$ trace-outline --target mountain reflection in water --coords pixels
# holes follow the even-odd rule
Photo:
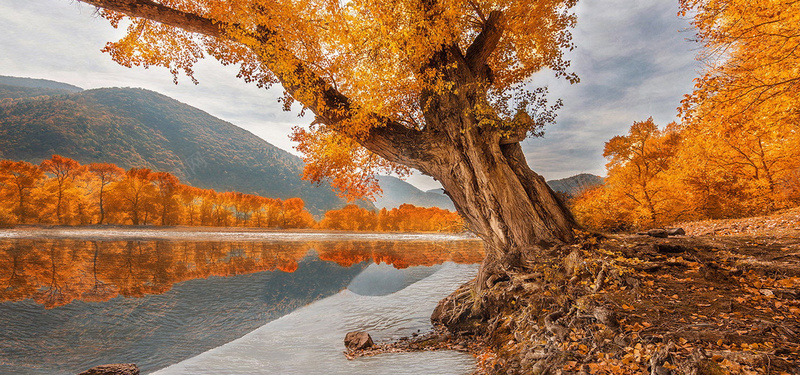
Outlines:
[[[395,280],[388,284],[408,284],[430,273],[420,266],[434,266],[447,261],[470,264],[479,262],[483,254],[479,242],[471,240],[455,241],[309,241],[301,242],[128,240],[124,241],[90,241],[71,239],[5,239],[0,242],[0,329],[0,373],[73,373],[100,364],[116,362],[135,362],[146,372],[156,370],[229,342],[271,321],[313,301],[335,294],[350,284],[364,286],[366,280],[380,281],[381,276],[369,273],[352,282],[371,262],[389,264],[398,269],[412,268],[401,277],[387,271]],[[380,287],[378,292],[389,293],[403,286]]]

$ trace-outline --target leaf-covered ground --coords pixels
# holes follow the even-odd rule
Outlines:
[[[796,211],[790,211],[769,217],[686,224],[687,236],[656,238],[637,235],[609,235],[604,238],[588,237],[580,243],[560,250],[569,255],[558,261],[529,263],[522,269],[509,270],[507,276],[491,280],[491,285],[478,295],[467,285],[439,305],[450,307],[444,317],[436,320],[447,325],[423,340],[436,345],[399,345],[407,350],[446,348],[471,351],[477,355],[481,373],[568,374],[800,374],[800,228]]]

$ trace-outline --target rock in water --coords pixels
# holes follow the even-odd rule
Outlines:
[[[77,375],[140,375],[140,370],[136,364],[108,364],[94,367]]]
[[[349,350],[361,350],[370,348],[374,345],[373,341],[371,337],[367,332],[359,331],[354,331],[346,334],[344,341],[345,347]]]

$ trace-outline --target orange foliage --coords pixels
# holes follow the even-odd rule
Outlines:
[[[373,212],[357,206],[358,205],[350,204],[339,210],[332,210],[325,213],[325,217],[318,223],[318,228],[324,229],[359,231],[369,231],[377,229],[377,215]]]
[[[390,210],[381,210],[378,215],[379,229],[382,231],[425,231],[448,232],[461,232],[465,230],[465,225],[461,216],[454,212],[436,207],[427,208],[419,207],[409,204],[403,204],[398,208],[394,208]]]
[[[204,190],[181,184],[176,176],[166,172],[154,172],[148,169],[135,168],[125,171],[115,165],[106,163],[93,163],[83,167],[75,160],[55,155],[38,166],[25,162],[0,161],[0,227],[21,223],[46,223],[55,222],[68,225],[83,225],[97,223],[145,225],[202,225],[307,228],[314,225],[313,217],[305,210],[303,199],[293,198],[284,201],[239,193],[218,193],[212,190]]]
[[[405,232],[409,231],[426,232],[461,232],[465,230],[462,218],[456,213],[435,207],[431,208],[418,207],[408,204],[404,204],[397,208],[389,210],[383,209],[376,213],[354,205],[349,205],[342,209],[326,212],[324,219],[318,224],[318,228],[325,229],[360,231],[400,231]]]
[[[124,174],[124,170],[113,164],[107,163],[92,163],[88,165],[88,171],[95,176],[99,188],[97,193],[98,197],[99,218],[97,222],[99,224],[103,224],[105,217],[104,199],[106,187],[122,178]]]
[[[0,223],[5,225],[12,224],[16,222],[23,223],[28,223],[33,216],[34,212],[30,207],[32,198],[31,199],[33,189],[40,185],[45,176],[41,169],[35,165],[22,161],[15,162],[8,160],[2,160],[0,163],[0,197],[4,202],[3,207],[13,207],[10,213],[4,209],[0,214],[4,217]]]
[[[77,191],[75,189],[75,179],[84,173],[85,169],[75,160],[57,155],[52,155],[51,159],[43,161],[40,165],[42,171],[53,176],[53,179],[49,180],[49,189],[54,190],[50,195],[55,197],[55,204],[54,209],[58,224],[71,224],[73,216],[73,208],[71,203],[78,201]]]
[[[794,134],[782,134],[767,126],[744,133],[728,133],[708,123],[679,126],[671,124],[663,131],[649,121],[634,123],[628,135],[615,137],[607,143],[604,155],[611,160],[607,165],[608,176],[603,186],[585,192],[575,199],[572,205],[573,212],[580,222],[589,228],[607,230],[622,230],[663,226],[683,220],[712,219],[751,216],[800,205],[800,147]]]
[[[305,208],[305,203],[300,197],[283,200],[236,192],[218,192],[208,189],[201,189],[181,184],[177,177],[167,172],[156,172],[143,168],[135,168],[125,171],[113,164],[94,163],[84,167],[74,160],[54,155],[52,159],[43,162],[41,167],[25,162],[0,161],[0,227],[21,223],[49,223],[55,216],[59,223],[69,225],[105,224],[128,225],[154,225],[229,226],[288,229],[317,227],[323,229],[354,230],[461,232],[465,225],[456,213],[436,208],[423,208],[406,205],[390,210],[383,210],[377,214],[354,205],[327,212],[319,225]]]
[[[322,128],[307,130],[296,127],[290,139],[298,143],[295,148],[307,157],[303,158],[306,163],[303,173],[303,178],[315,182],[320,182],[328,178],[339,196],[350,202],[360,198],[373,198],[381,192],[375,173],[394,174],[404,177],[410,175],[410,168],[389,162],[375,154],[361,147],[353,140]]]

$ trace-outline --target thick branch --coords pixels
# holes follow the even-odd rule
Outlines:
[[[500,26],[502,19],[502,11],[492,11],[483,26],[482,30],[467,50],[465,57],[470,69],[474,72],[483,72],[488,59],[497,47],[502,36],[503,32]]]
[[[326,82],[309,68],[306,64],[287,48],[277,32],[261,26],[256,33],[246,31],[239,25],[228,24],[165,6],[150,0],[78,0],[88,4],[125,14],[129,16],[147,19],[188,31],[216,38],[233,40],[248,46],[258,57],[277,77],[287,92],[317,115],[320,120],[334,129],[352,118],[353,108],[350,99]],[[372,115],[381,125],[370,130],[368,134],[357,140],[364,147],[388,160],[414,167],[425,140],[419,131],[408,128],[397,122],[382,116]],[[229,31],[234,31],[244,37],[234,38],[230,36]]]
[[[224,30],[221,23],[216,23],[210,19],[206,18],[190,13],[177,10],[149,0],[78,0],[98,7],[132,16],[151,20],[188,31],[202,34],[213,37],[219,38],[224,36]]]

